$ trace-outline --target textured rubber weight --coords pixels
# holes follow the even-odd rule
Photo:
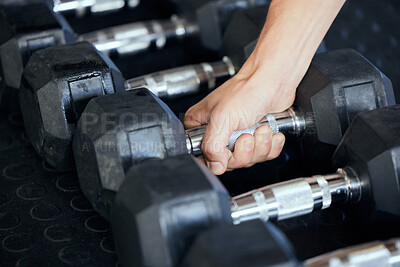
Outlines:
[[[31,55],[36,51],[50,46],[73,42],[74,36],[72,29],[62,15],[54,13],[51,9],[49,1],[37,0],[30,1],[26,0],[22,1],[7,0],[0,3],[0,71],[1,80],[0,93],[0,101],[4,106],[13,111],[19,111],[17,92],[20,86],[23,69]]]
[[[101,95],[125,91],[122,75],[112,61],[107,58],[88,43],[77,43],[69,45],[52,47],[38,51],[31,57],[24,71],[23,82],[19,94],[19,98],[27,136],[34,148],[50,165],[59,170],[70,170],[74,168],[71,144],[77,121],[87,103],[91,98]]]

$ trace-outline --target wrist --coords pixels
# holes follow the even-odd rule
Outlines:
[[[252,85],[253,88],[257,88],[264,89],[264,91],[276,90],[295,91],[298,84],[304,75],[307,68],[307,64],[303,67],[299,65],[296,66],[292,60],[290,60],[275,56],[271,57],[263,53],[257,52],[255,51],[252,55],[246,62],[234,78],[238,81],[240,80]]]

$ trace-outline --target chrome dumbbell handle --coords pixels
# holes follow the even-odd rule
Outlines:
[[[300,178],[288,181],[267,186],[232,198],[231,203],[231,214],[234,224],[238,224],[245,221],[259,219],[266,221],[276,221],[296,217],[310,213],[314,211],[328,208],[334,203],[341,201],[348,202],[355,202],[359,200],[361,196],[361,184],[355,173],[351,168],[348,167],[343,169],[339,169],[336,173],[327,175],[320,175],[304,178]]]
[[[150,74],[125,81],[125,86],[127,90],[132,90],[137,88],[146,87],[156,95],[161,98],[168,99],[196,93],[200,91],[201,87],[205,87],[211,91],[216,87],[216,80],[223,77],[230,78],[235,74],[235,69],[230,59],[226,57],[223,60],[210,63],[204,63],[175,68]]]
[[[400,265],[400,238],[396,238],[385,241],[376,241],[339,250],[316,257],[308,260],[303,263],[303,266],[308,267],[328,267],[345,266],[358,267],[381,266],[394,267]]]
[[[147,50],[154,45],[158,48],[163,48],[165,45],[168,39],[186,37],[198,33],[198,28],[196,24],[187,21],[176,16],[173,16],[170,20],[137,22],[133,23],[115,26],[85,34],[79,36],[77,41],[87,41],[91,43],[99,50],[107,54],[112,51],[115,51],[119,54],[136,54]]]
[[[264,119],[252,127],[241,131],[236,131],[232,134],[228,144],[228,149],[233,150],[236,142],[239,137],[244,134],[250,134],[254,135],[257,128],[263,125],[267,125],[271,127],[274,133],[281,132],[285,134],[301,135],[304,131],[306,126],[304,115],[299,111],[294,108],[291,108],[283,112],[277,113],[273,113],[266,115]],[[188,152],[196,156],[202,155],[201,146],[202,142],[206,129],[206,125],[197,128],[186,130],[186,137]]]
[[[140,0],[126,0],[128,1],[122,0],[53,0],[53,8],[54,12],[75,11],[79,14],[84,13],[84,9],[89,8],[92,13],[99,13],[116,11],[122,9],[127,3],[129,7],[135,7],[140,4]]]

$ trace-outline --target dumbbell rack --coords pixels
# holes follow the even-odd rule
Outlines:
[[[61,262],[78,265],[115,266],[117,259],[110,230],[110,225],[92,209],[80,190],[75,173],[58,173],[41,160],[26,141],[21,120],[16,114],[0,114],[1,139],[1,146],[4,153],[0,153],[0,169],[2,170],[0,198],[0,240],[2,240],[0,248],[0,266],[6,266],[13,265],[17,262],[26,263],[34,263],[40,266],[58,266]],[[340,234],[345,215],[337,210],[335,210],[283,222],[278,224],[294,242],[304,240],[310,241],[312,248],[304,246],[303,257],[306,258],[347,245],[343,240],[345,236]],[[332,240],[332,232],[338,232],[336,240]]]
[[[83,266],[118,266],[118,261],[110,231],[110,225],[93,210],[81,192],[75,173],[58,173],[43,162],[30,146],[25,137],[21,118],[16,113],[8,114],[0,108],[0,266],[15,266],[17,262],[22,266],[31,264],[37,266],[58,266],[64,264]],[[277,223],[278,227],[286,233],[298,253],[299,259],[306,259],[339,248],[374,239],[388,238],[400,234],[389,224],[384,227],[371,229],[367,226],[362,228],[348,223],[347,216],[336,208]],[[346,34],[339,26],[344,25],[346,21],[358,22],[350,19],[354,16],[361,16],[361,11],[366,16],[376,9],[376,4],[364,4],[362,0],[348,4],[349,8],[343,11],[336,25],[327,38],[327,45],[332,44],[332,48],[361,46],[344,38]],[[244,192],[259,181],[254,181],[269,171],[273,177],[277,174],[275,162],[245,170],[241,170],[224,175],[220,178],[233,193]],[[181,113],[203,96],[187,97],[186,101],[172,101],[168,103],[175,112]],[[395,87],[400,85],[400,76],[391,76],[389,72],[399,70],[400,63],[393,58],[392,66],[384,66],[390,71],[385,71],[392,79]],[[239,177],[247,177],[249,172],[256,178],[238,185]],[[400,6],[392,1],[388,0],[394,12],[399,14]],[[278,161],[282,162],[293,157],[288,150]],[[377,30],[375,18],[368,19],[373,32]],[[125,75],[132,78],[137,73],[130,73]],[[167,55],[167,52],[159,51],[160,55]],[[381,9],[388,8],[386,4],[382,4]],[[132,66],[130,61],[126,59],[127,65]],[[164,68],[161,61],[159,68]],[[370,38],[376,41],[381,38]],[[369,44],[361,44],[367,48]],[[342,43],[339,42],[340,38],[344,39]],[[187,62],[178,62],[182,65]],[[270,179],[279,179],[277,176]]]

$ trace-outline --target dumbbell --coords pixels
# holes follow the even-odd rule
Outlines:
[[[2,78],[2,85],[15,90],[19,88],[23,68],[33,52],[50,46],[73,42],[75,38],[72,29],[62,15],[53,12],[47,3],[42,0],[16,2],[5,2],[0,5],[2,11],[0,24],[3,24],[5,37],[0,44],[0,53],[1,61],[0,74]],[[173,16],[171,20],[140,22],[118,26],[82,35],[77,40],[91,42],[100,50],[104,52],[116,51],[120,54],[135,53],[146,51],[154,45],[159,48],[164,47],[167,39],[188,37],[198,34],[219,44],[222,37],[224,27],[228,24],[231,15],[235,10],[252,6],[257,6],[267,3],[267,0],[255,3],[251,1],[235,0],[211,2],[207,7],[207,11],[211,14],[198,17],[195,23]],[[0,95],[4,89],[0,88]]]
[[[373,215],[377,217],[384,213],[396,217],[400,217],[400,189],[399,185],[400,169],[398,168],[400,159],[399,155],[400,147],[400,106],[393,106],[359,114],[354,120],[341,141],[333,157],[333,165],[341,168],[335,173],[296,179],[289,181],[272,185],[243,194],[232,199],[232,218],[236,224],[252,219],[258,216],[264,220],[281,220],[308,214],[316,210],[325,209],[338,202],[345,203],[357,203],[356,214],[361,218]],[[272,203],[273,198],[276,202]]]
[[[235,12],[227,27],[233,31],[234,28],[237,34],[229,34],[228,38],[224,38],[223,47],[220,52],[221,56],[230,64],[222,64],[221,67],[226,69],[222,72],[227,72],[233,75],[236,70],[240,69],[243,64],[251,53],[250,46],[256,41],[263,27],[268,7],[261,7],[244,9],[240,9]],[[199,91],[198,86],[189,86],[192,82],[194,76],[187,73],[189,70],[192,74],[194,72],[184,67],[182,68],[168,70],[138,77],[130,80],[129,88],[133,88],[146,87],[156,95],[160,97],[167,96],[171,97],[176,94],[179,96],[196,93]],[[219,10],[215,6],[219,7],[226,4],[225,9],[229,9],[228,3],[237,4],[244,4],[245,1],[240,2],[230,1],[212,1],[205,5],[210,14],[213,14],[212,10]],[[213,76],[211,69],[203,64],[204,74],[196,76],[196,80],[205,75],[211,76],[209,89],[215,88]],[[322,42],[319,52],[323,51],[324,46]],[[241,50],[245,50],[249,53],[240,53]],[[209,40],[215,40],[215,38],[202,38]],[[221,28],[208,26],[210,28],[219,29]],[[236,58],[231,63],[230,58]],[[207,74],[207,69],[210,69],[210,74]],[[236,10],[235,7],[230,9]],[[234,27],[230,27],[232,23]],[[245,33],[245,37],[241,36]],[[211,6],[214,9],[210,10]],[[216,14],[213,19],[216,19]],[[217,22],[212,23],[217,24]]]
[[[193,159],[186,155],[162,160],[149,160],[136,166],[130,171],[117,196],[112,213],[113,228],[117,245],[120,249],[131,248],[132,258],[124,252],[124,257],[146,263],[154,258],[163,262],[177,262],[186,246],[198,232],[212,225],[238,223],[249,220],[259,219],[268,220],[280,220],[309,213],[315,210],[326,208],[338,201],[349,202],[358,201],[361,205],[356,209],[382,211],[399,217],[400,208],[398,179],[399,175],[398,160],[400,125],[400,106],[371,111],[358,115],[352,123],[337,151],[346,151],[346,157],[336,155],[341,161],[350,162],[347,167],[335,174],[294,180],[274,185],[233,198],[229,205],[229,196],[216,177]],[[161,255],[151,259],[146,256],[155,246]],[[374,143],[373,147],[367,146]]]
[[[218,179],[202,164],[187,154],[164,159],[150,159],[139,164],[130,169],[116,196],[111,218],[116,242],[120,249],[130,248],[132,259],[142,263],[152,262],[153,258],[159,262],[176,263],[185,249],[195,235],[210,226],[224,224],[237,224],[256,219],[267,220],[281,220],[308,214],[314,211],[328,208],[335,203],[342,203],[342,206],[353,209],[358,213],[356,218],[364,219],[368,216],[378,217],[383,215],[398,218],[400,214],[400,170],[399,166],[400,162],[400,105],[361,113],[356,116],[346,132],[334,155],[335,166],[343,166],[336,173],[296,179],[272,185],[231,198]],[[157,255],[151,254],[153,250],[160,251]],[[124,253],[124,257],[131,257]]]
[[[273,225],[258,220],[235,226],[224,226],[212,228],[200,234],[189,248],[188,252],[180,266],[190,267],[211,266],[246,266],[250,267],[257,266],[270,266],[323,267],[346,266],[351,267],[378,266],[398,266],[400,263],[400,239],[396,238],[384,241],[375,241],[341,249],[309,259],[304,262],[297,259],[294,251],[289,241],[281,231]],[[133,266],[127,263],[120,257],[122,265]]]
[[[36,0],[22,6],[9,4],[3,7],[3,22],[7,25],[11,24],[16,30],[9,29],[9,35],[6,43],[0,44],[0,56],[1,60],[0,69],[0,100],[9,110],[19,110],[15,98],[20,85],[23,68],[31,54],[35,51],[53,45],[72,42],[74,38],[71,29],[63,17],[51,11],[45,3]],[[234,10],[260,5],[261,2],[249,2],[241,0],[222,0],[206,6],[212,16],[199,16],[196,23],[191,23],[173,16],[170,21],[153,21],[123,25],[82,35],[77,39],[91,42],[102,52],[116,51],[121,54],[142,52],[154,45],[159,48],[163,47],[168,39],[175,37],[181,38],[191,36],[198,33],[199,29],[202,36],[216,42],[221,39],[222,30],[228,22]],[[22,16],[25,21],[12,21],[16,14],[26,13],[30,16]],[[28,33],[24,32],[26,24],[37,26],[33,29],[29,29]],[[264,8],[261,15],[264,21],[268,9]],[[255,32],[252,40],[256,38],[259,32]],[[28,41],[33,39],[34,43],[30,45]],[[233,47],[239,45],[232,42]],[[235,64],[239,68],[241,64]],[[36,14],[30,11],[35,10]],[[239,61],[244,62],[245,58]],[[231,48],[232,52],[236,49]],[[226,47],[230,47],[229,43]]]
[[[147,86],[157,95],[164,98],[172,98],[191,93],[197,92],[203,89],[210,90],[220,83],[235,74],[235,70],[228,57],[220,61],[187,66],[168,70],[125,81],[120,72],[113,62],[88,43],[75,43],[68,45],[51,47],[38,51],[32,55],[25,69],[19,94],[20,105],[27,136],[35,149],[49,164],[58,170],[70,170],[74,168],[71,145],[73,133],[77,122],[88,101],[92,98],[101,95],[106,95],[127,90],[133,90],[141,86]]]
[[[96,90],[96,84],[83,83],[87,92],[80,93],[79,88],[68,90],[70,81],[82,79],[80,77],[90,76],[92,71],[104,72],[104,76],[119,76],[113,78],[116,84],[122,80],[114,65],[107,66],[109,61],[105,61],[103,57],[95,55],[93,49],[71,46],[66,46],[65,50],[56,48],[50,52],[38,53],[26,67],[27,76],[20,92],[21,106],[28,138],[38,153],[51,165],[59,170],[67,170],[73,167],[70,145],[76,121],[87,102],[91,98],[100,94],[108,94],[117,90],[111,88]],[[240,66],[245,60],[228,52],[235,52],[247,45],[243,40],[239,42],[229,42],[223,46],[227,51],[222,54],[230,56],[222,62],[218,62],[169,70],[135,78],[125,83],[126,89],[133,89],[142,86],[149,88],[152,92],[161,97],[181,96],[186,94],[199,92],[201,84],[207,83],[209,91],[218,84],[218,78],[226,78],[233,75]],[[260,21],[265,20],[266,11],[261,9],[253,9],[250,13]],[[56,88],[56,90],[41,88],[49,84],[43,82],[44,78],[49,81],[60,75],[65,78],[54,81],[52,88]],[[94,68],[88,67],[91,63],[87,59],[91,53],[97,61]],[[252,35],[247,35],[249,43],[258,37],[258,31],[252,31]],[[71,64],[75,66],[67,71],[61,69]],[[247,22],[243,21],[243,29],[239,27],[238,30],[246,30]],[[234,55],[237,62],[231,62],[229,58]],[[113,86],[111,82],[103,82],[104,86]],[[70,54],[71,58],[65,58],[63,54]],[[49,60],[44,58],[49,55],[54,58]],[[42,66],[38,72],[37,63]],[[66,95],[68,99],[73,99],[73,101],[65,101]],[[262,27],[262,23],[258,23],[256,27]],[[61,55],[54,55],[56,50]],[[103,78],[98,78],[98,85]],[[47,97],[42,97],[45,91]],[[79,83],[72,83],[73,87]],[[73,94],[80,95],[73,98]],[[231,41],[236,39],[230,37]],[[63,66],[64,61],[68,62]],[[99,67],[104,64],[104,68]],[[253,23],[248,22],[255,27]]]
[[[139,89],[131,92],[95,98],[89,102],[78,123],[73,143],[74,156],[81,188],[96,211],[108,219],[114,195],[121,185],[129,168],[148,158],[162,158],[189,153],[197,156],[201,154],[201,143],[206,126],[184,131],[183,126],[168,107],[146,89]],[[265,120],[249,130],[235,132],[231,139],[230,148],[242,133],[252,133],[258,125],[270,125],[274,131],[296,136],[299,144],[304,144],[302,152],[305,156],[316,154],[321,159],[329,160],[341,138],[356,113],[394,104],[394,95],[390,80],[379,71],[367,60],[354,50],[346,49],[317,55],[297,90],[297,95],[293,108],[283,112],[267,115]],[[24,120],[26,124],[33,119]],[[28,130],[40,129],[36,127]]]
[[[162,49],[168,39],[195,34],[198,30],[196,25],[174,16],[170,20],[137,22],[108,28],[79,36],[75,36],[69,24],[61,14],[54,13],[43,0],[35,0],[25,4],[18,2],[1,5],[0,22],[3,37],[0,41],[0,75],[1,79],[0,96],[0,101],[12,110],[18,108],[16,95],[19,88],[24,67],[33,53],[38,50],[51,46],[80,41],[88,41],[95,45],[97,49],[107,54],[114,51],[122,55],[143,52],[154,46]]]
[[[26,67],[27,76],[20,92],[21,108],[28,138],[38,153],[51,165],[59,170],[68,170],[74,167],[70,145],[75,124],[87,102],[93,97],[103,94],[109,94],[115,91],[121,79],[120,75],[113,64],[109,66],[110,61],[106,61],[103,56],[97,55],[97,52],[87,46],[79,45],[79,49],[73,45],[60,48],[48,48],[48,52],[37,52]],[[142,87],[146,87],[159,97],[170,98],[198,92],[205,83],[208,90],[214,89],[216,85],[220,84],[219,80],[223,80],[233,75],[245,60],[231,53],[243,48],[248,44],[243,40],[230,39],[224,46],[225,52],[220,52],[226,56],[222,61],[213,63],[205,63],[195,66],[187,66],[155,73],[131,79],[125,83],[125,89],[129,90]],[[79,85],[85,87],[86,92],[81,93],[78,88],[68,90],[70,81],[77,81],[86,76],[91,76],[91,71],[105,72],[103,76],[112,75],[115,84],[106,81],[101,82],[108,89],[100,90],[95,84],[91,84],[83,78]],[[259,21],[265,20],[266,9],[252,9],[247,13]],[[247,31],[248,24],[261,30],[263,23],[254,24],[250,19],[248,23],[240,18],[243,22],[243,29],[239,27],[239,31]],[[249,43],[256,39],[259,32],[255,30],[246,36]],[[48,83],[43,83],[42,79],[55,80],[50,88],[44,88]],[[96,59],[96,64],[88,60],[89,55]],[[64,72],[63,68],[73,64],[75,66]],[[235,56],[236,62],[229,61],[231,56]],[[41,65],[40,72],[37,71],[37,64]],[[61,74],[64,79],[54,79]],[[69,99],[74,101],[65,101],[65,95]],[[98,78],[98,85],[103,78]],[[67,58],[62,55],[72,55]],[[73,94],[80,94],[74,98]],[[73,87],[78,84],[73,82]],[[43,69],[49,69],[46,73]]]

